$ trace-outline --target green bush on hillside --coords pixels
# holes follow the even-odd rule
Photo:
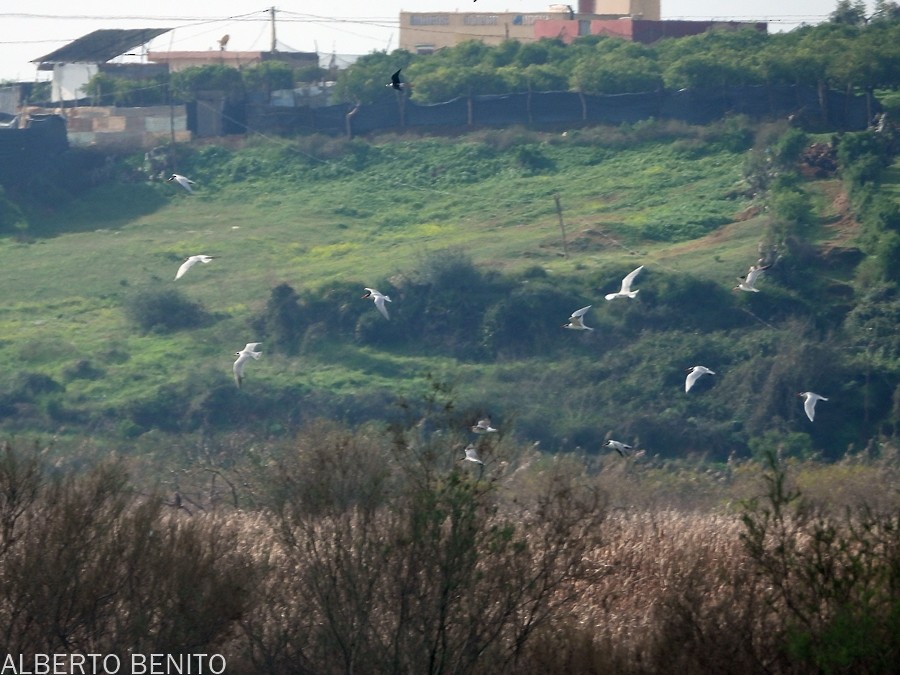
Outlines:
[[[274,350],[291,355],[297,354],[305,326],[297,292],[289,285],[283,283],[273,289],[267,302],[265,312],[258,323],[266,344]]]
[[[213,318],[197,303],[189,300],[180,292],[174,289],[162,289],[150,288],[137,291],[125,300],[124,309],[129,318],[144,332],[168,332],[207,325]]]
[[[855,188],[871,182],[878,182],[882,173],[891,160],[891,150],[886,138],[871,131],[842,134],[837,147],[837,155],[842,177]]]

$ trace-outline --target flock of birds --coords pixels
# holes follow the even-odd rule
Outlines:
[[[762,259],[748,269],[748,273],[737,278],[739,283],[732,289],[748,292],[759,292],[756,284],[762,273],[771,267],[771,264],[764,264]],[[623,298],[631,299],[637,296],[639,289],[632,289],[635,280],[644,268],[643,264],[633,270],[622,279],[619,291],[604,295],[607,301]],[[687,367],[684,385],[685,394],[689,392],[700,378],[705,375],[716,375],[714,371],[703,365]],[[563,324],[563,328],[574,330],[594,331],[594,329],[584,323],[584,316],[593,305],[588,305],[572,312],[567,323]],[[821,400],[828,401],[826,397],[811,391],[804,391],[796,395],[804,400],[804,411],[810,421],[814,421],[816,404]],[[634,447],[616,440],[608,440],[605,446],[614,450],[623,457],[632,454]]]
[[[263,353],[258,349],[262,342],[252,342],[246,344],[244,348],[235,353],[236,358],[232,367],[234,379],[237,387],[241,389],[244,378],[244,371],[246,364],[252,360],[258,360]],[[365,286],[362,298],[372,300],[375,307],[386,319],[390,319],[388,310],[385,303],[391,302],[391,298],[374,288]],[[208,264],[217,257],[204,254],[197,254],[187,257],[177,270],[175,280],[181,279],[192,267],[199,263]],[[470,428],[472,432],[478,434],[498,433],[498,429],[492,426],[489,418],[483,418]],[[472,462],[483,467],[484,463],[478,456],[476,446],[470,443],[464,450],[466,456],[461,460]],[[193,194],[191,186],[195,182],[177,174],[173,174],[166,182],[176,182]]]
[[[262,353],[258,349],[262,343],[258,342],[246,343],[243,349],[235,353],[236,359],[233,364],[233,372],[234,380],[238,388],[242,387],[245,365],[251,360],[258,360]],[[365,287],[362,298],[372,300],[375,307],[386,319],[390,318],[386,303],[391,301],[390,297],[373,288]],[[179,267],[174,278],[176,281],[180,279],[192,268],[199,263],[207,264],[215,260],[216,256],[201,254],[195,254],[187,257]],[[176,183],[192,194],[195,181],[174,172],[165,182]],[[494,432],[497,430],[492,428],[487,423],[488,431]]]
[[[260,342],[247,343],[243,349],[235,353],[236,359],[233,364],[233,375],[237,387],[241,388],[244,377],[244,369],[249,360],[258,360],[262,353],[258,349]],[[759,292],[756,284],[763,272],[772,266],[761,261],[749,267],[748,272],[738,278],[734,291]],[[622,278],[619,290],[604,296],[608,302],[619,298],[634,299],[640,291],[632,288],[636,278],[644,268],[642,264]],[[390,318],[386,303],[392,302],[390,297],[373,288],[365,287],[362,298],[372,300],[375,307],[386,320]],[[702,376],[717,374],[704,365],[696,365],[686,369],[684,389],[687,394]],[[804,411],[810,421],[814,421],[816,404],[829,399],[810,390],[796,394],[803,399]],[[592,304],[574,311],[562,327],[573,330],[594,331],[584,323],[584,316],[591,309]],[[190,256],[180,265],[174,280],[180,279],[197,263],[206,264],[214,260],[215,256],[199,254]],[[611,439],[603,446],[614,450],[623,457],[636,454],[633,446]],[[195,182],[183,175],[173,173],[166,182],[176,183],[189,193],[193,193]],[[484,418],[471,427],[472,432],[478,434],[497,433],[497,429],[491,426],[490,419]],[[476,446],[471,443],[464,450],[466,456],[461,459],[483,466],[483,462],[478,455]],[[400,78],[401,68],[391,75],[391,82],[385,85],[401,92],[407,86]]]

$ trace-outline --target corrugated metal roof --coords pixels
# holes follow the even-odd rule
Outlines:
[[[170,28],[142,28],[140,29],[100,29],[86,35],[55,51],[31,61],[39,64],[39,69],[51,69],[54,63],[104,63],[131,50],[135,47],[148,42],[158,36],[171,30]]]

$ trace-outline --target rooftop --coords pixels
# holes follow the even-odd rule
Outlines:
[[[104,63],[133,49],[171,30],[170,28],[143,28],[139,29],[100,29],[79,38],[61,48],[31,61],[38,64],[38,70],[52,70],[55,64],[64,63]]]

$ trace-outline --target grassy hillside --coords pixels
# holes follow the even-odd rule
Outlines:
[[[371,141],[316,138],[254,140],[239,148],[216,145],[179,149],[176,167],[197,182],[195,195],[141,174],[139,157],[119,160],[110,179],[65,205],[31,205],[26,234],[0,240],[0,362],[8,375],[0,391],[1,422],[8,431],[54,433],[62,445],[91,435],[126,441],[148,432],[193,433],[243,430],[279,434],[320,415],[352,422],[395,417],[405,409],[398,402],[422,401],[439,383],[451,389],[460,428],[488,413],[507,433],[550,449],[596,448],[610,435],[664,454],[750,452],[753,438],[770,432],[802,436],[798,447],[839,453],[849,445],[864,446],[888,421],[895,378],[889,362],[870,360],[862,376],[853,341],[838,340],[838,328],[854,305],[855,256],[823,255],[853,242],[855,227],[834,176],[803,183],[814,216],[802,231],[802,245],[779,249],[778,225],[746,181],[747,160],[767,133],[732,121],[704,129],[655,124],[544,135],[511,129],[450,138],[382,137]],[[760,257],[760,246],[774,246],[778,263],[764,277],[758,294],[730,293],[737,277]],[[263,359],[249,364],[242,391],[230,379],[234,352],[250,341],[262,341]],[[833,396],[812,427],[794,394],[807,388]],[[644,265],[635,301],[602,300],[637,265]],[[718,372],[685,397],[682,371],[699,362]],[[367,285],[392,295],[390,322],[359,296]],[[560,329],[571,311],[588,303],[590,334]],[[173,281],[183,257],[199,252],[218,257]],[[153,302],[170,311],[153,325]],[[559,196],[566,238],[564,242],[556,207]],[[177,314],[187,327],[167,326]],[[279,286],[285,304],[273,302]]]

